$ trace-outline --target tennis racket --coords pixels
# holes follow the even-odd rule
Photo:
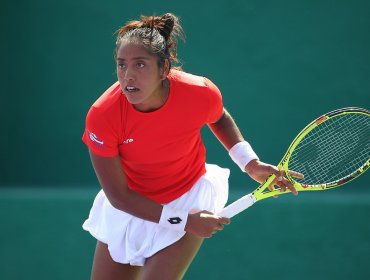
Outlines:
[[[277,166],[280,171],[284,171],[286,177],[293,185],[297,191],[314,191],[325,190],[340,186],[356,178],[365,172],[370,167],[370,112],[365,109],[353,107],[349,107],[336,110],[323,115],[310,123],[298,134],[289,147],[285,155]],[[291,192],[288,188],[282,193],[280,187],[273,190],[269,190],[268,186],[273,182],[276,176],[272,174],[256,190],[249,194],[242,197],[222,210],[218,215],[230,218],[251,206],[257,201],[277,195],[285,194]],[[293,170],[298,172],[304,174],[304,178],[295,178],[289,174],[288,170]]]

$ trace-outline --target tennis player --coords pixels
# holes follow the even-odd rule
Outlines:
[[[260,182],[273,172],[279,178],[273,183],[285,188],[294,189],[276,167],[260,161],[250,145],[245,141],[233,119],[223,106],[221,93],[215,84],[206,78],[187,73],[171,66],[177,62],[176,43],[183,35],[178,18],[171,13],[160,16],[142,16],[140,20],[129,22],[118,30],[115,54],[118,80],[94,103],[88,113],[83,140],[89,148],[91,160],[102,189],[97,195],[88,218],[82,226],[98,240],[92,270],[92,279],[172,279],[181,279],[200,247],[204,238],[210,237],[230,223],[229,219],[216,215],[227,203],[229,170],[216,165],[206,164],[206,150],[202,142],[200,129],[207,124],[241,169],[254,179]]]

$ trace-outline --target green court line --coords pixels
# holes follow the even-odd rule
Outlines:
[[[88,187],[83,188],[81,187],[72,187],[68,186],[68,187],[11,187],[0,188],[0,200],[8,200],[12,199],[17,200],[47,200],[51,199],[56,200],[89,200],[93,199],[99,190],[98,188]]]
[[[0,200],[69,200],[92,201],[100,189],[97,187],[73,187],[70,186],[66,187],[0,187]],[[280,204],[300,204],[321,203],[332,204],[330,203],[341,204],[353,204],[370,205],[370,192],[356,192],[342,191],[338,189],[321,192],[310,192],[300,193],[297,197],[288,194],[280,197],[277,199],[269,199],[259,202],[258,204],[268,203],[269,204],[275,203]],[[229,204],[245,194],[240,190],[235,191],[230,191],[229,196]]]

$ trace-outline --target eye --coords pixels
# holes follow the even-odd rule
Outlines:
[[[137,68],[144,68],[145,66],[145,64],[141,62],[140,62],[136,64]]]
[[[125,69],[126,68],[125,64],[121,63],[117,63],[117,67],[120,69]]]

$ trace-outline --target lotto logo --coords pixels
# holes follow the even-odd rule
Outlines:
[[[168,219],[168,222],[172,224],[180,224],[182,220],[180,217],[172,217]]]

